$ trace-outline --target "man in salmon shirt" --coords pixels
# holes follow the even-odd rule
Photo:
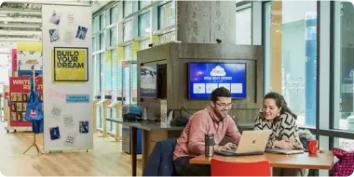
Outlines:
[[[175,169],[178,175],[185,176],[210,176],[210,167],[201,165],[193,165],[189,163],[190,159],[194,157],[205,153],[205,142],[204,138],[205,134],[213,134],[215,143],[214,149],[230,149],[233,145],[238,144],[241,136],[233,119],[228,114],[232,107],[232,100],[230,91],[223,87],[221,87],[214,90],[211,94],[211,102],[206,108],[195,113],[190,117],[189,121],[178,139],[173,155]],[[225,136],[229,138],[231,142],[221,146],[219,144]]]

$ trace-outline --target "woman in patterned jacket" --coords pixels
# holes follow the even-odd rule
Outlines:
[[[303,149],[303,145],[302,145],[298,135],[298,129],[296,123],[297,116],[288,108],[287,104],[282,95],[275,92],[271,92],[266,94],[263,101],[263,108],[259,113],[256,119],[255,126],[255,130],[272,130],[271,134],[268,141],[267,148],[295,149]],[[281,169],[273,168],[273,175],[278,176],[284,176],[303,175],[304,170],[296,169]]]

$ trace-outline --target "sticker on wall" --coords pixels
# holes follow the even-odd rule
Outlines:
[[[74,121],[73,116],[71,115],[63,115],[63,118],[64,126],[68,128],[73,128],[75,124]]]
[[[69,25],[73,24],[74,20],[74,14],[73,13],[69,13],[66,17],[67,17],[67,21],[68,25]]]
[[[81,134],[85,134],[89,133],[89,122],[87,121],[80,121],[79,124],[79,131]]]
[[[58,118],[61,114],[62,110],[59,106],[53,105],[51,112],[51,116],[54,118]]]
[[[78,26],[77,33],[76,34],[76,38],[78,38],[82,40],[84,40],[86,36],[87,31],[88,29],[86,27],[82,26]]]
[[[75,144],[76,136],[78,136],[74,133],[68,133],[65,137],[64,145],[69,146],[73,146]]]
[[[60,22],[60,18],[61,14],[58,13],[54,10],[52,13],[52,15],[50,19],[50,22],[56,25],[58,25]]]
[[[59,40],[59,33],[57,29],[51,29],[49,30],[50,42],[54,42]]]
[[[51,140],[55,140],[60,138],[60,132],[59,127],[54,127],[50,128],[50,138]]]
[[[65,31],[64,36],[64,42],[70,44],[71,43],[73,39],[74,33],[73,31]]]

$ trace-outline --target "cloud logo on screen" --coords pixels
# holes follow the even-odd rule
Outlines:
[[[211,76],[225,76],[226,74],[225,69],[218,65],[214,68],[213,68],[211,72],[210,73]]]

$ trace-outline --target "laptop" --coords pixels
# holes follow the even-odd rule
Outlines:
[[[271,149],[266,149],[266,152],[274,153],[283,154],[289,155],[292,154],[299,154],[304,153],[304,150],[300,149],[284,149],[275,148]]]
[[[253,130],[251,131],[243,131],[242,134],[241,138],[238,145],[236,149],[226,150],[215,150],[214,152],[217,154],[225,156],[232,156],[253,155],[260,155],[264,154],[268,140],[269,137],[271,133],[271,130]]]

